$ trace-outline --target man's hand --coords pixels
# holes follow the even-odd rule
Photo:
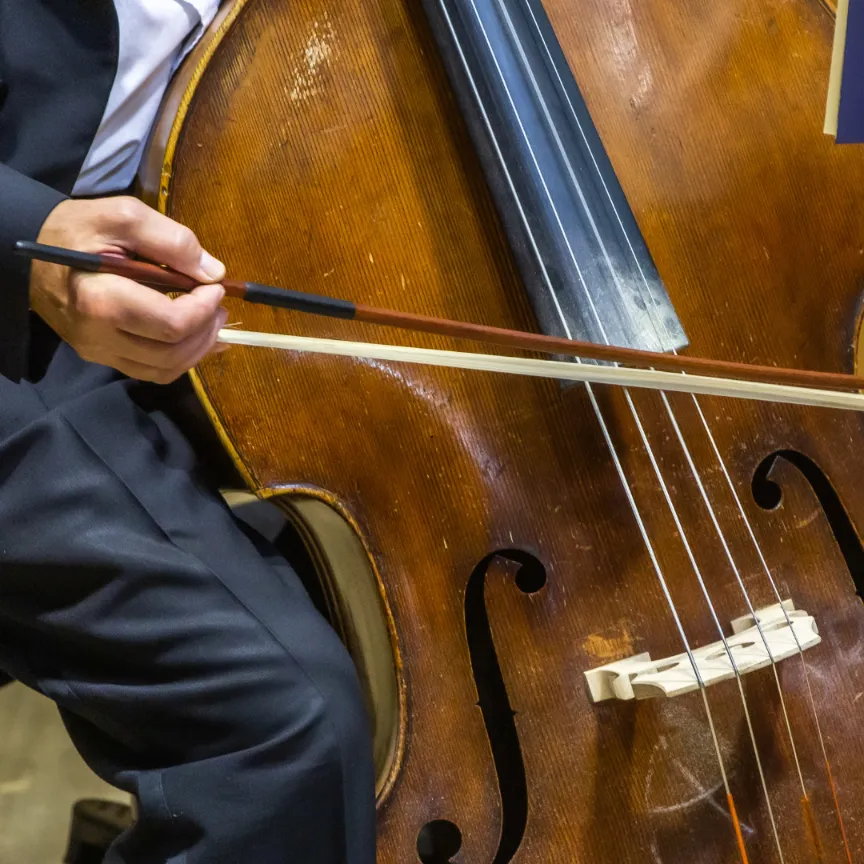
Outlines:
[[[219,284],[205,284],[174,300],[155,290],[119,276],[72,271],[61,266],[33,261],[30,289],[31,308],[86,360],[114,368],[133,378],[168,384],[189,370],[214,348],[217,332],[225,323],[227,312],[219,306],[225,291]],[[92,253],[135,253],[179,271],[205,283],[216,283],[225,276],[225,266],[203,251],[193,232],[133,198],[119,197],[88,201],[68,200],[59,204],[46,219],[37,242]]]

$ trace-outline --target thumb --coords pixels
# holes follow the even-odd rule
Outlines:
[[[201,247],[199,240],[192,230],[149,207],[136,198],[117,198],[106,200],[106,228],[111,240],[125,248],[157,263],[166,265],[204,283],[217,282],[224,278],[226,270],[224,265]]]

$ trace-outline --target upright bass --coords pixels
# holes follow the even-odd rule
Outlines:
[[[357,663],[374,723],[379,803],[380,862],[671,864],[864,861],[864,750],[861,746],[864,553],[858,529],[864,510],[860,413],[586,383],[577,384],[376,359],[236,346],[205,361],[193,375],[200,401],[252,492],[280,505],[295,520],[314,560],[329,614]],[[615,0],[237,0],[226,6],[169,91],[140,176],[145,200],[192,228],[235,276],[402,311],[657,352],[832,372],[856,372],[864,250],[864,152],[836,146],[821,130],[833,30],[832,11],[815,0],[633,3]],[[464,341],[229,301],[231,322],[249,331],[465,350]]]

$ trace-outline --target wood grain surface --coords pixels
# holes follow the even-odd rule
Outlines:
[[[682,644],[584,388],[489,375],[234,347],[197,370],[198,392],[252,488],[260,494],[319,498],[349,517],[365,549],[386,618],[400,693],[399,744],[381,779],[380,862],[418,861],[417,834],[433,819],[453,822],[462,836],[424,855],[426,861],[624,864],[729,864],[740,861],[701,698],[592,705],[582,673],[632,653],[676,654]],[[166,119],[145,189],[160,190],[161,209],[194,228],[207,248],[248,279],[414,312],[516,329],[536,329],[488,192],[417,0],[249,0],[235,5],[231,23],[197,73],[177,123]],[[821,133],[833,21],[817,0],[711,3],[546,0],[546,8],[696,355],[849,373],[864,258],[864,150],[837,147]],[[705,399],[699,401],[781,594],[815,616],[823,642],[807,654],[809,679],[832,767],[853,861],[864,860],[862,713],[864,614],[850,573],[864,501],[861,418],[855,414]],[[723,628],[748,610],[659,394],[633,393],[633,403],[681,522],[675,525],[624,393],[597,389],[598,401],[691,644],[714,642],[719,637],[681,538],[687,538]],[[744,689],[786,863],[816,862],[800,806],[801,789],[772,670],[747,675]],[[779,860],[736,683],[728,682],[709,689],[709,700],[751,864]],[[776,601],[690,396],[668,397],[753,603],[756,607]],[[801,661],[789,659],[778,670],[798,757],[827,862],[846,862]],[[484,610],[519,747],[502,756],[493,751],[474,667],[483,634]],[[245,329],[374,340],[369,327],[230,303],[231,319]],[[844,557],[823,505],[834,492],[849,522]],[[446,338],[391,332],[388,342],[457,348]],[[527,799],[501,774],[498,758],[524,767]]]

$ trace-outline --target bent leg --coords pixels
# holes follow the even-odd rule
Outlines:
[[[42,410],[27,395],[19,404],[19,425],[0,434],[0,666],[55,700],[80,753],[104,779],[135,794],[141,811],[137,825],[110,852],[108,862],[174,862],[218,864],[237,861],[372,864],[375,859],[375,811],[371,737],[355,667],[334,632],[315,609],[295,574],[263,556],[215,494],[194,482],[194,456],[171,424],[140,409],[129,396],[126,382],[113,381],[63,401],[49,391],[38,393]]]

